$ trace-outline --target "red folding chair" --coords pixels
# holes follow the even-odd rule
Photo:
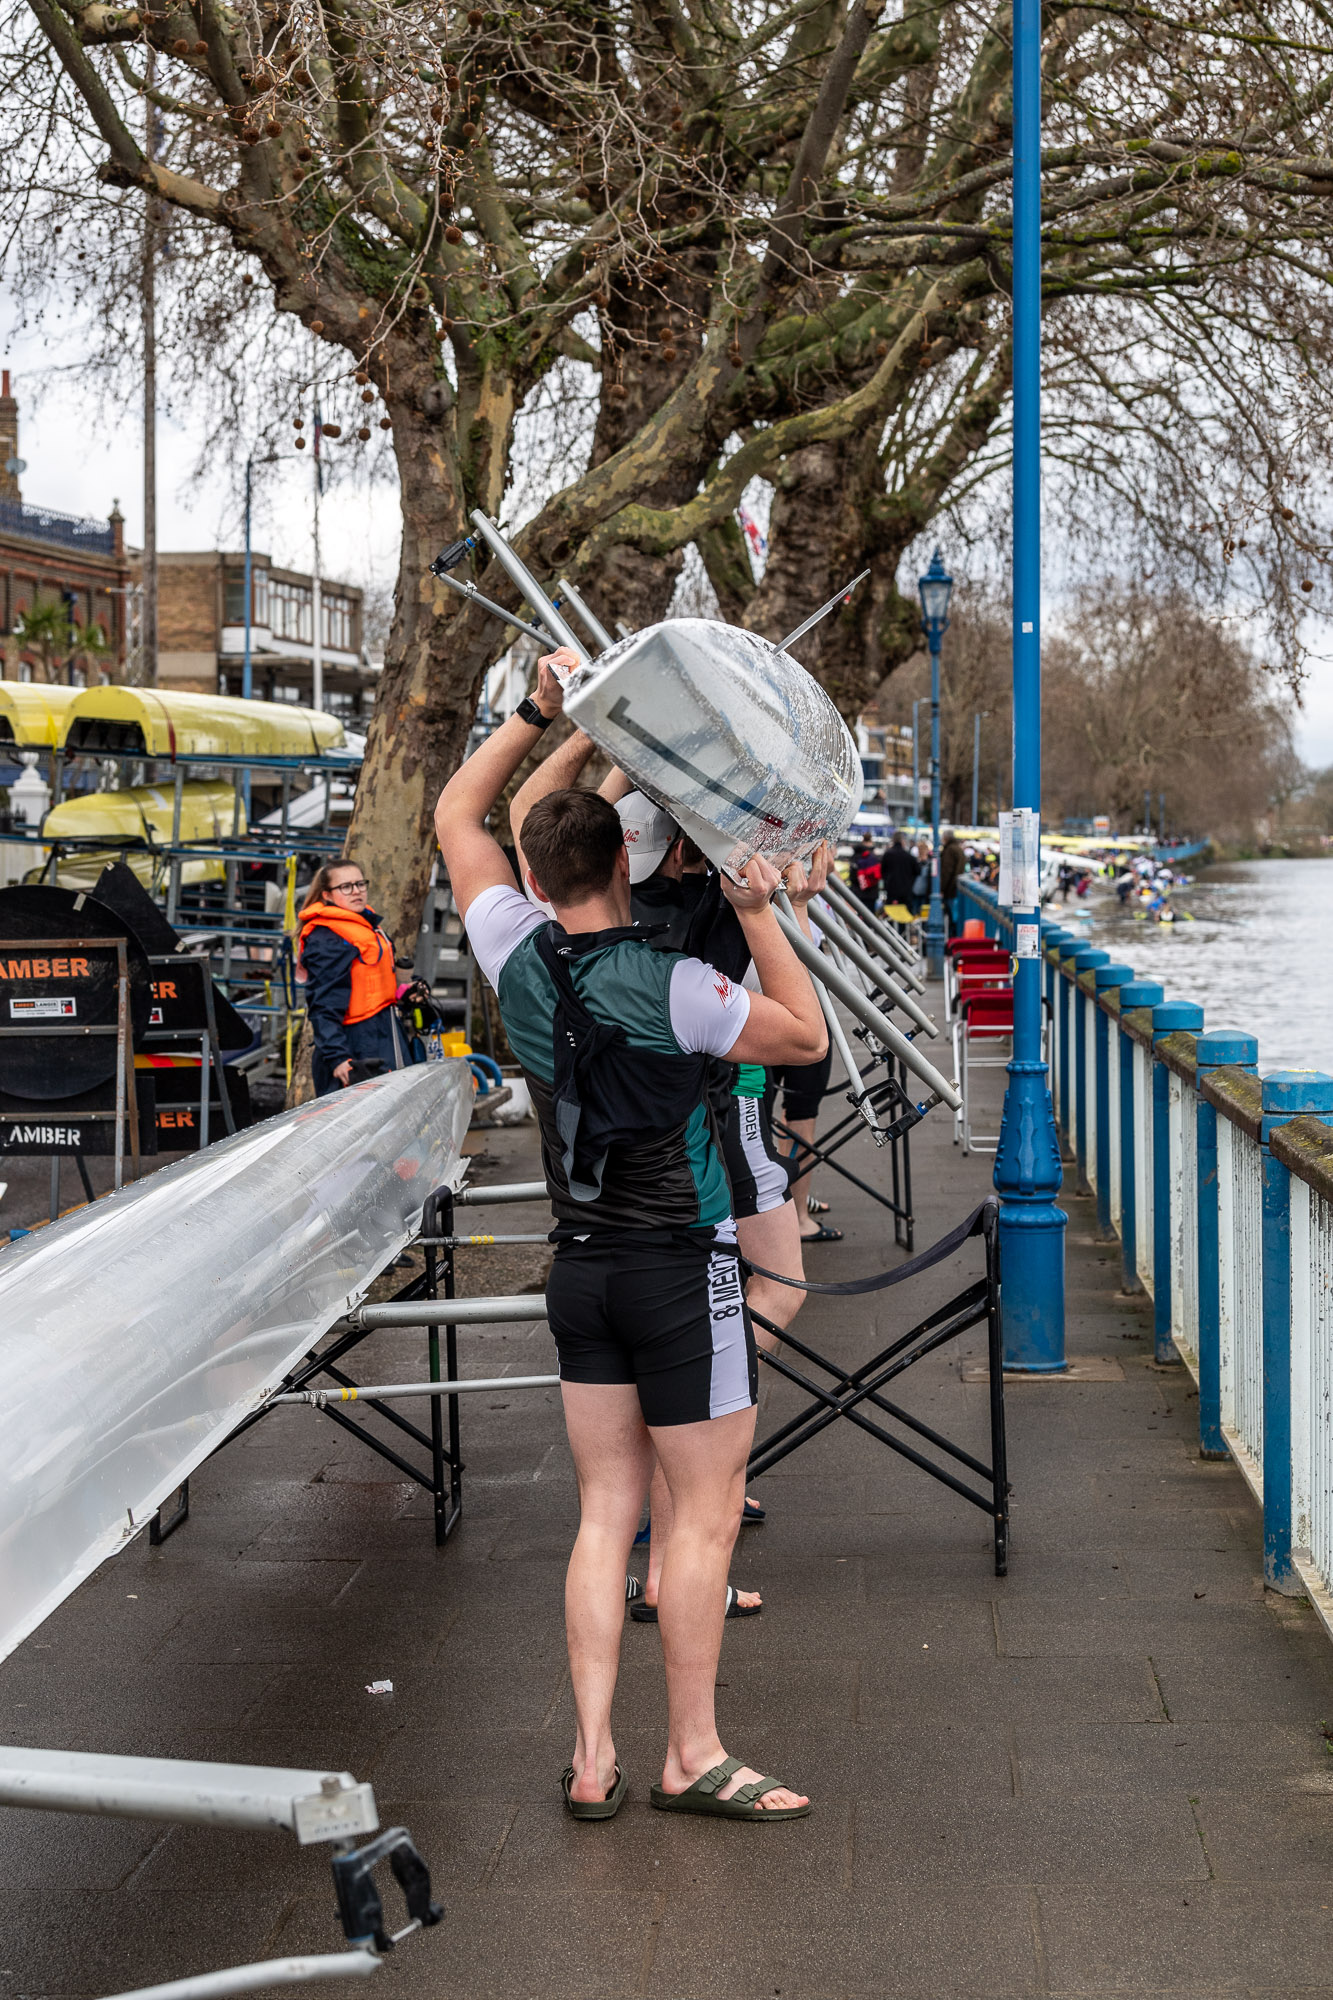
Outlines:
[[[970,948],[945,960],[945,1020],[950,1023],[956,1017],[960,999],[966,992],[993,988],[1010,982],[1012,978],[1012,960],[1009,953],[988,942],[984,949]]]
[[[956,1141],[961,1143],[964,1152],[996,1152],[999,1134],[977,1134],[972,1130],[971,1077],[973,1070],[1006,1067],[1012,1051],[1014,993],[1011,984],[1006,988],[998,987],[971,991],[960,997],[958,1015],[953,1028],[955,1064],[962,1102],[956,1117]],[[999,1050],[1003,1052],[984,1054],[984,1049]]]

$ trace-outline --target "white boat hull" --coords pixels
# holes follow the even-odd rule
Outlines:
[[[565,712],[620,766],[638,787],[664,807],[714,863],[735,871],[756,851],[779,863],[809,854],[821,839],[840,840],[862,802],[863,774],[853,738],[823,689],[798,662],[758,635],[708,619],[677,619],[649,627],[618,644],[569,680]]]
[[[428,1194],[462,1179],[460,1148],[474,1100],[467,1064],[455,1060],[402,1070],[302,1106],[100,1201],[0,1253],[0,1658],[12,1650],[91,1572],[144,1526],[158,1507],[364,1293],[415,1233]]]

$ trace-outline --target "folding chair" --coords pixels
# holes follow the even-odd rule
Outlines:
[[[982,949],[969,948],[947,957],[945,963],[945,1023],[952,1023],[956,1018],[961,997],[968,992],[1010,985],[1012,978],[1012,959],[1008,953],[989,945]]]
[[[966,992],[960,997],[958,1017],[954,1024],[954,1053],[962,1104],[955,1121],[955,1138],[965,1152],[996,1152],[999,1134],[979,1136],[972,1131],[971,1072],[979,1068],[1005,1068],[1011,1054],[1013,1029],[1013,994],[1011,984],[1007,990],[996,988]],[[972,1048],[994,1047],[1002,1042],[1009,1045],[1002,1054],[972,1054]]]

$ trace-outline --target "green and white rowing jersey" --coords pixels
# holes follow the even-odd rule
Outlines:
[[[729,1187],[701,1086],[699,1101],[678,1125],[645,1131],[642,1142],[616,1143],[609,1154],[600,1192],[593,1201],[575,1201],[569,1192],[551,1101],[556,986],[536,947],[536,936],[551,920],[512,887],[492,887],[478,896],[467,911],[466,930],[476,960],[497,994],[508,1039],[526,1075],[541,1125],[544,1169],[560,1235],[608,1230],[636,1233],[691,1230],[734,1241]],[[698,959],[650,950],[648,940],[619,932],[571,938],[568,966],[577,994],[594,1019],[623,1029],[630,1047],[664,1055],[727,1055],[748,1019],[750,1000],[746,990]]]

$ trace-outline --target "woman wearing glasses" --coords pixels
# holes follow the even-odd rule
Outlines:
[[[297,964],[306,981],[307,1011],[314,1038],[312,1069],[316,1095],[325,1095],[352,1082],[354,1063],[362,1077],[423,1060],[421,1044],[405,1035],[396,1007],[400,986],[392,945],[368,904],[368,886],[357,863],[338,861],[326,864],[316,872],[298,916]]]

